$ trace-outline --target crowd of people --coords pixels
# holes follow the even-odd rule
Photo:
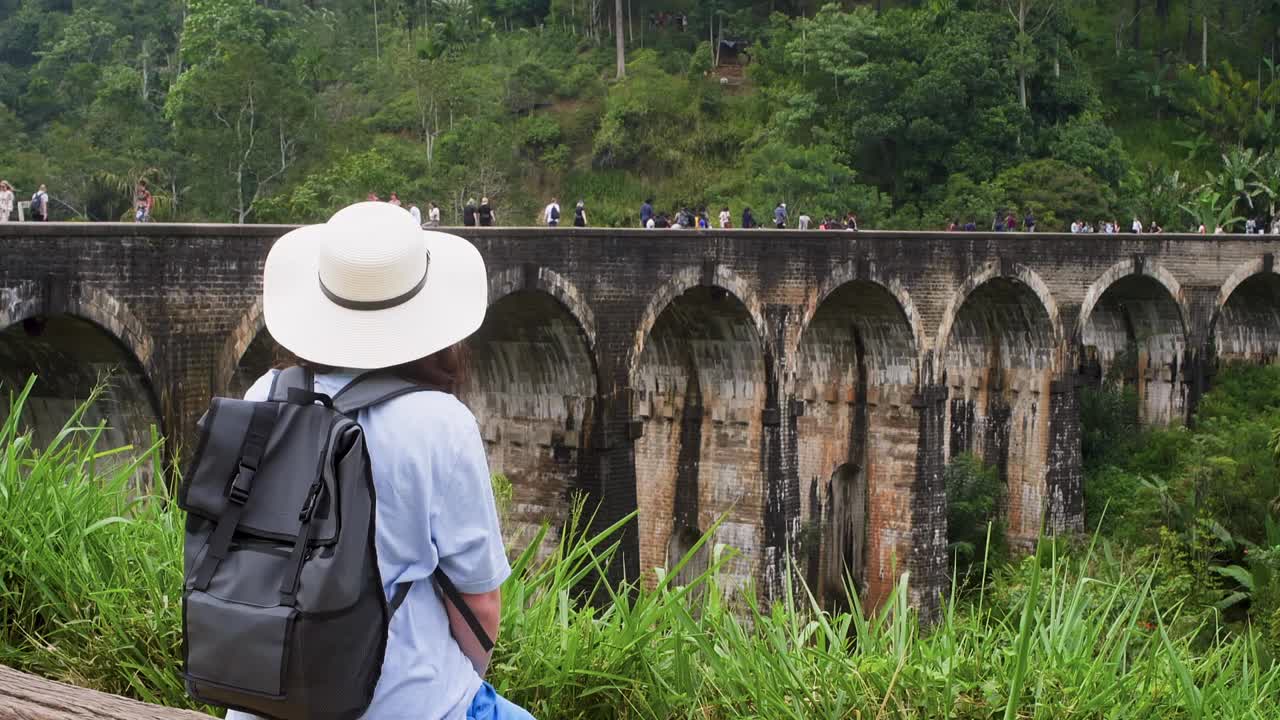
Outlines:
[[[705,206],[695,211],[686,206],[669,213],[655,210],[653,198],[646,198],[639,209],[639,225],[647,229],[711,229],[711,214]],[[858,230],[857,215],[850,210],[843,218],[838,216],[825,216],[815,225],[812,217],[803,213],[796,217],[796,228],[800,230]],[[789,227],[790,215],[785,202],[778,202],[772,213],[771,224],[774,229],[785,229]],[[738,228],[751,229],[763,227],[756,219],[750,207],[743,207]],[[734,229],[733,214],[728,206],[723,206],[716,216],[719,229]]]
[[[653,198],[649,196],[639,207],[639,226],[648,229],[709,229],[713,227],[712,213],[705,205],[695,210],[686,205],[669,211],[656,211]],[[785,229],[791,227],[792,215],[785,202],[778,202],[764,226],[757,220],[750,207],[744,207],[738,216],[739,224],[734,226],[735,214],[725,205],[714,216],[718,229],[752,229],[766,227]],[[462,206],[461,217],[463,227],[487,227],[498,224],[498,212],[489,197],[469,197]],[[795,216],[795,230],[859,230],[857,214],[851,211],[842,217],[827,215],[818,220],[803,212]],[[1034,213],[1028,208],[1020,219],[1016,211],[996,211],[989,228],[994,232],[1036,232],[1037,223]],[[392,191],[385,202],[393,206],[405,208],[422,228],[442,227],[441,209],[435,201],[428,202],[425,214],[416,204],[403,202],[396,191]],[[151,222],[155,200],[146,180],[139,180],[134,190],[132,215],[135,222]],[[1071,222],[1071,234],[1118,234],[1126,231],[1117,220],[1099,220],[1095,223],[1081,219]],[[48,221],[51,199],[46,186],[41,183],[30,199],[27,220]],[[1280,235],[1280,214],[1269,219],[1262,216],[1245,219],[1243,233]],[[17,191],[7,180],[0,180],[0,223],[9,221],[17,208]],[[537,224],[554,227],[562,224],[562,213],[558,198],[554,197],[537,215]],[[1166,229],[1154,220],[1147,225],[1135,216],[1126,230],[1135,234],[1161,234]],[[590,227],[585,201],[579,199],[573,209],[570,224],[574,227]],[[979,229],[976,221],[954,218],[945,229],[950,232],[973,232]],[[1221,226],[1209,228],[1201,224],[1188,228],[1185,232],[1203,234],[1225,234],[1229,231]],[[367,201],[384,201],[376,192],[369,191]]]

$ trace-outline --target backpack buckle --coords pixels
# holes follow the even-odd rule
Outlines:
[[[228,496],[231,501],[239,505],[246,504],[256,472],[256,468],[250,466],[241,461],[238,467],[236,475],[228,491]]]

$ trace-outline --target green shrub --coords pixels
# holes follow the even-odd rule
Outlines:
[[[1006,552],[1003,524],[998,518],[998,511],[1002,504],[1004,490],[995,467],[987,465],[969,452],[953,458],[944,471],[947,505],[948,546],[958,581],[963,585],[972,571],[983,572],[983,565],[1002,563]]]

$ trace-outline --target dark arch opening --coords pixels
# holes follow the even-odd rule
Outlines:
[[[864,593],[867,584],[864,573],[867,559],[869,528],[868,484],[865,468],[847,462],[837,468],[830,478],[828,495],[830,500],[824,540],[829,552],[824,564],[821,582],[822,596],[825,606],[834,610],[850,610],[849,592]]]
[[[703,534],[695,527],[681,525],[672,531],[668,546],[665,567],[674,570],[681,561],[690,554],[701,539]],[[673,586],[687,586],[708,570],[709,549],[704,543],[697,551],[690,556],[688,562],[677,572],[672,580]]]
[[[643,431],[634,444],[637,502],[639,508],[640,564],[643,569],[661,566],[668,560],[671,538],[699,532],[727,513],[712,542],[724,542],[742,552],[725,566],[726,580],[742,585],[752,578],[752,564],[765,540],[762,525],[765,491],[761,467],[763,412],[766,401],[766,374],[762,340],[744,304],[722,288],[696,287],[675,298],[658,317],[631,374]]]
[[[105,424],[107,430],[98,438],[98,447],[104,451],[130,445],[139,450],[152,445],[152,432],[164,433],[155,393],[145,371],[130,351],[113,335],[93,322],[72,315],[61,314],[27,318],[0,331],[0,384],[16,396],[32,374],[38,377],[24,409],[22,421],[30,431],[34,445],[41,448],[54,439],[78,406],[86,400],[98,383],[104,383],[104,392],[82,421],[88,425]],[[0,416],[8,417],[10,408],[7,396],[0,406]]]
[[[944,353],[944,380],[949,387],[948,420],[948,458],[968,452],[995,466],[1006,489],[1005,500],[1010,540],[1029,546],[1040,533],[1041,512],[1045,508],[1049,426],[1049,398],[1055,337],[1047,309],[1029,285],[1004,276],[985,282],[970,293],[956,315]]]
[[[1137,420],[1150,424],[1169,424],[1181,422],[1185,415],[1187,389],[1183,379],[1183,361],[1186,344],[1186,335],[1179,306],[1164,285],[1146,275],[1129,275],[1106,288],[1086,320],[1081,338],[1081,372],[1093,386],[1131,388],[1137,395]]]
[[[893,585],[893,558],[909,557],[909,515],[895,512],[895,484],[901,477],[914,477],[919,426],[911,401],[915,393],[918,355],[914,333],[896,297],[879,284],[859,280],[842,286],[824,300],[805,329],[798,348],[795,392],[805,409],[796,422],[802,524],[800,550],[811,589],[832,608],[843,607],[847,600],[843,568],[853,571],[856,588],[870,591],[869,604],[875,604]],[[875,495],[873,517],[860,523],[860,528],[877,528],[877,537],[860,538],[859,562],[851,564],[842,559],[847,549],[832,524],[848,516],[850,496],[835,485],[854,468],[860,479],[858,500],[865,509],[868,495]]]
[[[1268,272],[1251,276],[1236,287],[1218,312],[1212,331],[1217,356],[1220,361],[1228,363],[1272,364],[1280,361],[1280,275]]]
[[[251,386],[274,365],[277,357],[278,347],[269,331],[263,328],[254,337],[239,359],[230,379],[226,391],[226,397],[242,398]]]
[[[523,546],[546,521],[558,528],[566,518],[571,494],[590,485],[593,468],[587,460],[597,414],[597,380],[594,360],[583,328],[563,304],[541,291],[518,291],[502,298],[489,307],[483,327],[467,341],[470,358],[469,374],[460,396],[476,414],[488,452],[491,471],[505,474],[512,483],[512,498],[504,528],[509,540]],[[549,552],[556,539],[549,536],[542,549]]]

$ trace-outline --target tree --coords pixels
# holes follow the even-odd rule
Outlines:
[[[259,7],[250,0],[191,0],[183,35],[183,51],[193,62],[177,79],[167,99],[165,111],[180,142],[193,151],[192,163],[201,182],[194,185],[199,201],[216,214],[230,210],[237,223],[247,221],[260,201],[295,163],[311,117],[309,95],[292,66],[293,44],[277,13]]]
[[[1027,92],[1027,73],[1036,67],[1037,55],[1034,44],[1033,36],[1040,31],[1053,15],[1058,0],[1004,0],[1005,6],[1016,23],[1017,31],[1013,53],[1013,58],[1018,77],[1018,91],[1020,104],[1024,109],[1028,107]],[[1038,7],[1040,15],[1038,20],[1032,16]]]
[[[235,221],[244,223],[251,215],[257,202],[293,165],[309,118],[308,97],[286,67],[274,61],[261,46],[226,45],[212,58],[183,72],[170,94],[165,109],[181,142],[195,153],[194,161],[201,177],[200,198],[214,212],[232,210]]]
[[[623,32],[623,5],[622,0],[615,0],[615,37],[616,59],[616,80],[624,80],[626,76],[625,55],[625,40]]]

